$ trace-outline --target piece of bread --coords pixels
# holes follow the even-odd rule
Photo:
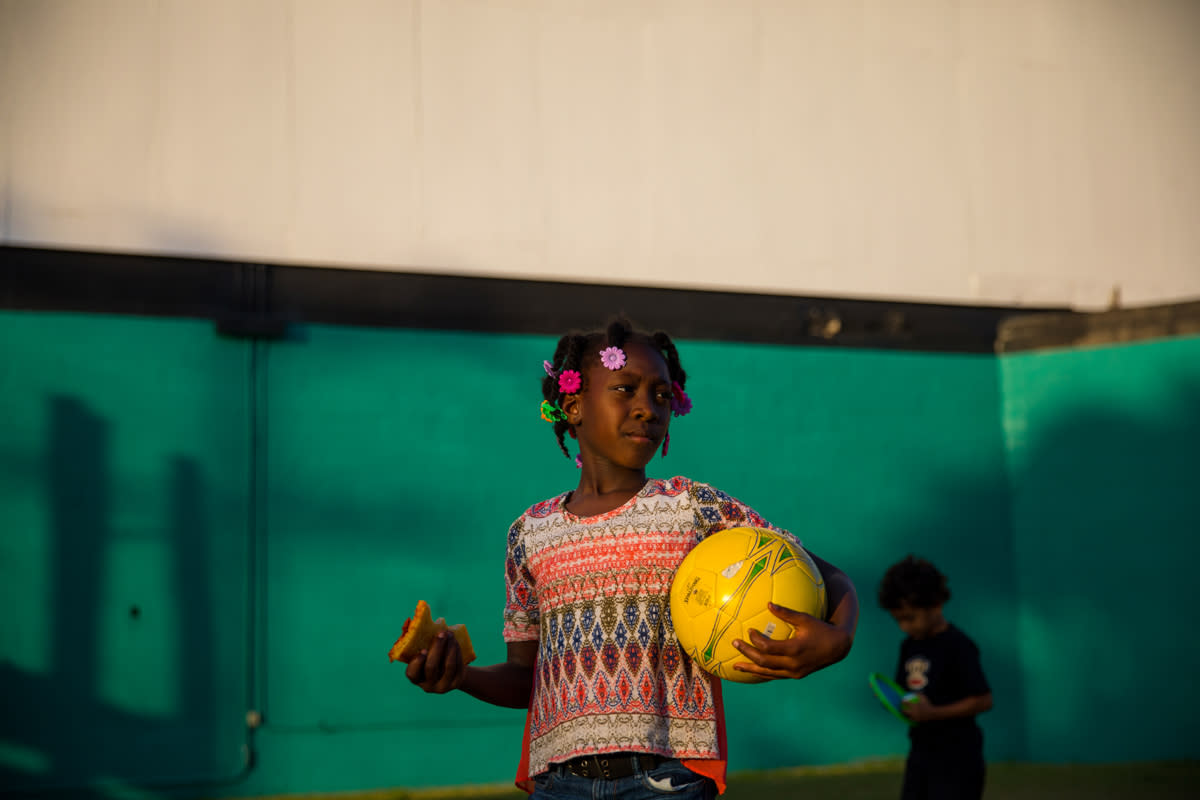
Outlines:
[[[428,603],[420,599],[417,604],[413,616],[405,621],[400,638],[393,645],[389,654],[389,660],[408,662],[422,651],[429,648],[438,634],[447,630],[451,631],[458,643],[464,664],[472,662],[476,657],[466,626],[461,624],[448,626],[443,617],[433,621]]]

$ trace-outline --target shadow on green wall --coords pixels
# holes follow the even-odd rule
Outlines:
[[[1200,757],[1200,689],[1187,676],[1200,673],[1200,647],[1190,634],[1200,594],[1194,568],[1200,547],[1200,340],[1193,339],[1008,359],[1003,414],[996,427],[1006,463],[997,467],[985,446],[976,464],[947,464],[955,449],[947,443],[904,466],[908,454],[892,452],[894,441],[880,447],[856,473],[843,473],[861,502],[836,501],[837,490],[821,494],[839,508],[823,518],[824,527],[861,546],[858,550],[839,544],[832,560],[850,573],[859,591],[863,611],[854,650],[844,663],[809,678],[794,697],[781,693],[777,708],[792,717],[799,738],[822,732],[868,758],[907,751],[905,732],[881,711],[862,683],[868,670],[893,671],[902,635],[874,600],[878,582],[888,564],[910,552],[933,559],[949,576],[953,595],[946,614],[981,644],[983,662],[995,694],[995,709],[981,717],[989,759],[1046,762],[1106,762]],[[743,719],[734,748],[747,753],[832,752],[838,745],[803,746]],[[860,510],[885,479],[882,462],[915,501],[908,508],[895,503],[896,513],[870,519]],[[837,692],[836,710],[806,717],[804,708],[820,707],[825,692]]]
[[[1184,340],[1071,354],[1049,354],[1010,366],[1015,406],[1009,412],[1014,544],[1018,567],[1019,627],[1016,639],[1026,680],[1029,755],[1033,760],[1086,762],[1200,757],[1200,689],[1193,677],[1200,672],[1200,648],[1192,632],[1200,595],[1195,566],[1200,556],[1200,340]]]
[[[48,434],[45,451],[45,510],[44,562],[49,569],[45,608],[25,611],[39,618],[48,641],[48,667],[43,671],[24,670],[5,659],[0,665],[0,682],[4,686],[5,712],[0,718],[0,744],[30,761],[28,772],[10,763],[0,768],[0,785],[84,798],[111,796],[104,784],[146,788],[179,782],[211,782],[213,765],[222,761],[215,749],[221,741],[212,654],[217,636],[211,596],[220,590],[211,574],[205,479],[195,459],[175,457],[165,467],[171,518],[142,532],[155,541],[143,555],[131,554],[124,567],[159,575],[139,587],[136,580],[116,586],[119,571],[113,522],[110,424],[77,397],[60,395],[48,399]],[[142,694],[169,698],[171,713],[133,710],[120,700]],[[168,634],[175,674],[165,675],[146,663],[161,664],[162,633]],[[9,580],[29,580],[29,575],[10,575]],[[164,592],[138,592],[157,585]],[[244,575],[228,576],[240,584]],[[173,629],[163,631],[168,617]]]

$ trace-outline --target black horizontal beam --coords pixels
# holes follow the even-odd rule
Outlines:
[[[549,334],[602,325],[612,314],[623,313],[641,326],[665,330],[680,339],[955,352],[994,353],[1000,324],[1013,318],[1052,313],[1071,314],[1065,310],[923,303],[459,276],[424,273],[297,266],[207,259],[0,246],[0,308],[210,318],[223,334],[267,338],[283,336],[290,324],[323,323],[359,326]]]

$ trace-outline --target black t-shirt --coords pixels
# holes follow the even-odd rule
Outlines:
[[[902,643],[896,677],[897,683],[907,691],[924,693],[932,705],[945,705],[972,696],[984,695],[991,691],[982,669],[978,646],[964,633],[950,623],[947,629],[927,639],[921,640],[906,638]],[[909,734],[913,744],[955,744],[973,748],[982,746],[982,734],[972,716],[919,723],[911,727]]]

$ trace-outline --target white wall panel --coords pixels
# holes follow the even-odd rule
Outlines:
[[[149,153],[157,153],[160,161],[152,191],[157,211],[148,220],[144,248],[267,259],[288,253],[283,246],[292,223],[294,126],[291,112],[294,75],[288,34],[290,3],[231,0],[176,0],[159,4],[158,90],[151,98],[157,125],[141,137]]]
[[[656,241],[655,197],[660,173],[654,151],[643,144],[659,136],[661,114],[651,84],[658,24],[635,4],[618,2],[602,5],[586,0],[569,0],[558,4],[560,13],[545,15],[537,67],[545,137],[542,159],[545,186],[546,264],[581,275],[606,275],[611,280],[646,284]]]
[[[1200,4],[1191,0],[741,0],[347,0],[0,0],[0,204],[0,242],[61,247],[204,255],[303,264],[956,302],[1103,305],[1116,285],[1127,304],[1200,297]]]
[[[33,3],[9,0],[0,7],[0,30],[3,37],[3,114],[5,238],[105,246],[139,239],[144,221],[153,211],[150,201],[157,160],[147,149],[156,120],[154,106],[159,94],[156,60],[160,44],[154,2],[125,2],[118,5],[120,13],[112,16],[102,4]]]
[[[292,76],[289,169],[294,178],[291,226],[279,257],[312,262],[419,264],[429,257],[422,244],[426,219],[422,193],[421,45],[418,3],[387,0],[357,0],[337,3],[337,13],[327,13],[332,5],[324,0],[305,0],[292,5],[290,55]]]

